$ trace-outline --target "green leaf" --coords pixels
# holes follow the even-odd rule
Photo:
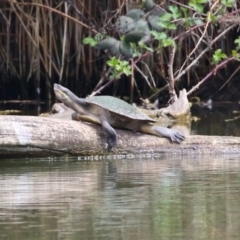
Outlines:
[[[234,43],[239,44],[240,44],[240,37],[234,41]]]
[[[167,38],[167,34],[163,32],[158,32],[153,30],[152,32],[151,30],[151,33],[153,36],[155,40],[159,40],[160,41]]]
[[[123,73],[127,76],[131,75],[132,71],[131,72],[131,68],[129,65],[127,68],[126,66],[123,70]]]
[[[208,0],[197,0],[195,1],[199,4],[203,4],[208,2]]]
[[[159,21],[164,22],[169,22],[171,20],[172,16],[173,15],[169,13],[165,13],[163,14],[159,17]]]
[[[158,22],[159,25],[163,28],[171,30],[175,30],[176,29],[176,25],[170,22]]]
[[[150,47],[149,47],[143,43],[141,42],[139,42],[139,47],[143,49],[145,49],[150,52],[151,52],[155,51]],[[156,32],[156,31],[155,30],[155,32]]]
[[[124,61],[120,61],[120,65],[124,67],[129,65],[128,61],[122,60]]]
[[[122,60],[118,59],[114,56],[109,60],[107,61],[107,65],[111,67],[112,67],[111,75],[110,78],[113,79],[118,79],[123,74],[127,75],[127,76],[131,74],[131,67],[129,66],[129,62],[125,60]]]
[[[232,56],[238,61],[240,61],[240,55],[236,50],[232,50]]]
[[[175,20],[181,17],[181,13],[178,8],[178,7],[171,5],[170,4],[169,9],[172,13],[172,16],[174,20]]]
[[[111,59],[107,61],[108,66],[113,67],[117,66],[119,63],[119,58],[118,60],[115,56],[111,58]]]
[[[233,6],[236,1],[234,0],[221,0],[221,2],[224,6],[229,7],[233,7]]]
[[[104,39],[106,36],[105,37],[102,33],[98,33],[94,36],[94,40],[98,42]]]
[[[117,71],[117,72],[121,72],[122,68],[120,65],[116,65],[115,68]]]
[[[222,59],[226,59],[227,57],[227,55],[221,51],[223,50],[221,49],[217,49],[214,53],[213,58],[213,62],[214,64],[218,64]]]
[[[232,55],[234,56],[238,54],[236,50],[232,50]]]
[[[138,51],[136,51],[134,52],[132,57],[134,58],[137,57],[138,57],[142,54]]]
[[[191,1],[191,3],[190,1],[188,5],[194,9],[196,11],[200,13],[203,13],[203,6],[194,2]]]
[[[240,37],[239,37],[233,42],[237,45],[236,48],[238,50],[240,50]]]
[[[203,21],[200,19],[193,19],[193,20],[196,25],[200,25],[203,24]]]
[[[188,9],[184,7],[180,7],[180,8],[183,13],[184,18],[186,18],[188,15]]]
[[[160,22],[159,20],[158,25],[161,26],[163,28],[167,29],[168,25],[168,23],[166,22]]]
[[[119,75],[114,72],[113,71],[111,75],[110,76],[111,81],[113,79],[119,79],[121,77]]]
[[[87,44],[86,45],[88,44],[92,47],[96,46],[97,42],[98,43],[95,39],[88,37],[83,39],[83,44]]]
[[[175,24],[171,23],[173,24],[169,24],[167,27],[167,29],[171,30],[175,30],[177,28]]]
[[[235,57],[239,54],[238,53],[236,50],[232,50],[232,56]]]
[[[163,46],[166,47],[171,46],[175,46],[176,48],[176,43],[175,42],[172,38],[168,38],[162,41],[163,42]]]
[[[216,15],[211,13],[212,14],[208,14],[208,19],[212,22],[217,22],[218,20],[221,16],[220,15]]]

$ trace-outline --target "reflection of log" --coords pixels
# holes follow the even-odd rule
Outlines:
[[[99,126],[92,125],[79,122],[52,118],[24,116],[0,116],[0,156],[48,156],[68,154],[81,155],[99,155],[106,154],[105,147],[106,137]],[[202,136],[190,136],[181,144],[172,144],[166,139],[139,133],[129,132],[131,131],[116,130],[119,138],[118,145],[109,153],[118,154],[157,154],[162,153],[179,154],[212,153],[240,153],[240,137]]]

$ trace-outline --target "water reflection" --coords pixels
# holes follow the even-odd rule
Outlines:
[[[0,239],[153,239],[239,239],[240,233],[239,219],[240,215],[240,157],[209,156],[203,159],[194,157],[188,158],[172,158],[146,159],[138,158],[132,159],[92,161],[77,161],[77,159],[37,160],[0,160]]]

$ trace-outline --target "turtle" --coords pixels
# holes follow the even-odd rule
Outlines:
[[[92,96],[85,98],[79,98],[72,92],[69,89],[58,84],[54,84],[54,91],[57,99],[63,103],[68,107],[75,111],[72,117],[74,119],[101,125],[104,132],[108,135],[107,140],[107,149],[111,149],[117,145],[117,135],[114,129],[115,128],[125,129],[133,131],[137,131],[153,135],[164,137],[169,139],[173,142],[179,143],[185,139],[184,135],[177,130],[171,129],[157,125],[152,124],[157,121],[153,119],[147,115],[143,113],[135,107],[120,99],[115,97],[109,96]]]

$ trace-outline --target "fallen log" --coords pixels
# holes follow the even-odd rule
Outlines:
[[[117,130],[118,140],[118,145],[110,151],[105,150],[106,137],[100,126],[74,121],[66,119],[62,120],[49,117],[19,116],[0,116],[0,156],[11,157],[55,156],[68,155],[76,155],[81,156],[115,154],[119,155],[136,154],[146,154],[150,155],[167,154],[175,155],[202,154],[208,154],[225,153],[229,154],[236,153],[240,153],[240,137],[204,136],[188,136],[184,142],[180,144],[172,144],[166,139],[145,134],[121,130]]]

